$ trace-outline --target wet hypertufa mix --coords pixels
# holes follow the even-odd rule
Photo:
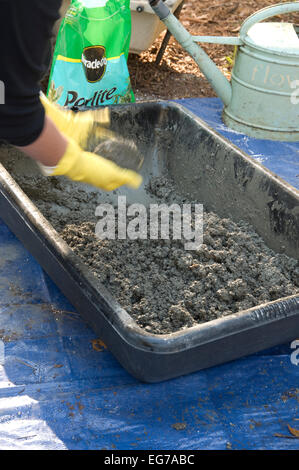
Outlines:
[[[62,106],[73,107],[96,107],[102,105],[130,102],[134,101],[134,95],[131,86],[127,62],[131,33],[131,21],[130,0],[73,0],[62,22],[58,35],[55,49],[47,94],[50,100],[56,102]]]

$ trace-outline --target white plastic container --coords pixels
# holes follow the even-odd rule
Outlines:
[[[130,6],[132,18],[132,29],[130,47],[130,52],[139,54],[148,49],[159,35],[162,31],[166,29],[164,24],[159,19],[150,6],[147,0],[130,0]],[[183,0],[166,0],[165,3],[173,13]]]
[[[132,20],[132,27],[130,47],[130,52],[139,54],[149,48],[162,31],[166,29],[164,24],[159,19],[150,6],[147,0],[130,0],[130,5]],[[166,0],[165,3],[173,13],[183,0]],[[60,11],[61,18],[64,16],[70,4],[70,0],[63,0]],[[57,35],[61,19],[55,23],[54,32],[55,36]]]

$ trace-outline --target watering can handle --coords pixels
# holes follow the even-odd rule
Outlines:
[[[243,40],[246,36],[250,28],[255,24],[261,21],[276,15],[289,13],[299,11],[299,1],[295,2],[290,2],[282,3],[272,6],[264,8],[258,11],[250,16],[246,19],[241,27],[240,32],[240,38]]]

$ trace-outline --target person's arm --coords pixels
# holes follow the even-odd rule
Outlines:
[[[139,187],[142,181],[142,177],[133,171],[119,167],[113,162],[93,153],[84,151],[81,146],[85,146],[91,132],[96,136],[102,136],[114,138],[114,134],[108,129],[104,127],[110,123],[110,117],[108,108],[76,113],[70,110],[66,110],[51,102],[41,93],[41,101],[46,112],[45,127],[39,138],[31,144],[20,148],[32,158],[36,159],[40,165],[42,172],[47,176],[64,175],[75,181],[84,182],[109,191],[113,190],[125,184],[135,189]]]
[[[65,130],[66,135],[58,129],[51,119],[46,115],[44,128],[40,136],[33,143],[26,146],[18,147],[26,154],[40,163],[43,173],[48,176],[62,175],[66,176],[75,181],[84,182],[109,191],[116,189],[125,184],[135,189],[139,187],[142,181],[142,177],[133,171],[121,168],[114,163],[98,155],[82,150],[78,143],[85,139],[89,126],[93,126],[93,120],[88,120],[92,117],[87,113],[83,116],[72,116],[72,112],[57,109],[59,125]],[[72,129],[78,140],[69,137],[67,134],[72,133]],[[86,133],[80,134],[80,130],[85,127]],[[76,134],[76,127],[78,131]]]
[[[40,81],[49,68],[52,31],[54,23],[59,17],[59,9],[61,5],[61,0],[46,1],[42,0],[0,0],[0,80],[4,83],[5,91],[4,104],[0,105],[0,139],[16,146],[24,147],[29,146],[39,139],[45,128],[45,111],[40,100]]]
[[[0,0],[0,79],[5,83],[5,104],[0,106],[0,139],[8,142],[16,146],[41,164],[45,175],[64,175],[76,181],[81,181],[108,190],[115,189],[125,183],[135,188],[141,184],[142,178],[134,172],[119,167],[112,162],[82,149],[78,138],[83,128],[86,137],[86,130],[92,125],[92,120],[88,121],[88,116],[80,117],[78,123],[76,118],[64,111],[58,112],[52,112],[51,104],[45,99],[40,99],[40,91],[39,82],[46,69],[44,65],[46,59],[49,55],[49,45],[54,23],[59,17],[58,12],[62,0],[51,0],[51,2],[39,0]],[[75,122],[75,133],[73,128]]]
[[[20,147],[21,146],[17,147],[30,157],[46,166],[52,167],[56,166],[62,157],[65,153],[67,148],[68,142],[67,138],[59,131],[51,119],[46,116],[44,122],[44,127],[39,137],[32,143],[28,145]]]

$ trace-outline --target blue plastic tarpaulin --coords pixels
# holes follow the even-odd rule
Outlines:
[[[299,340],[232,362],[158,384],[144,384],[131,377],[118,363],[38,264],[4,224],[0,222],[0,449],[120,449],[124,450],[265,449],[299,449],[299,441],[288,428],[299,429]],[[216,129],[260,161],[273,171],[297,187],[299,169],[298,144],[259,141],[228,131],[221,122],[221,105],[218,99],[194,99],[179,101]]]

